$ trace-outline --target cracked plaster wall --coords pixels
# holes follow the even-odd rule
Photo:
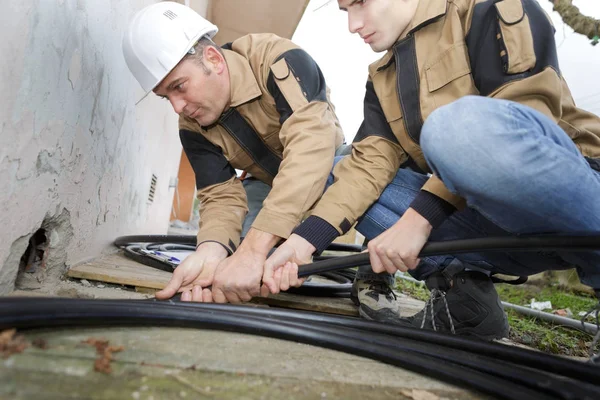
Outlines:
[[[169,178],[176,177],[181,149],[177,131],[177,116],[167,102],[151,95],[138,105],[133,105],[142,95],[141,89],[129,71],[122,56],[121,37],[128,21],[134,12],[154,1],[130,0],[47,0],[27,1],[7,0],[0,16],[0,54],[4,55],[0,68],[0,92],[2,96],[0,111],[0,181],[4,185],[0,191],[0,295],[13,289],[20,255],[25,251],[28,239],[44,222],[68,212],[73,238],[64,238],[62,250],[66,252],[66,265],[73,265],[109,250],[115,237],[130,234],[166,234],[174,191],[169,188]],[[149,187],[152,173],[158,177],[154,203],[148,204]]]

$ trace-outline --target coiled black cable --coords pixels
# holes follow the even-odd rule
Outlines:
[[[371,358],[490,394],[500,398],[515,399],[594,399],[600,396],[599,378],[600,368],[591,368],[595,374],[595,380],[588,382],[584,379],[569,378],[568,370],[572,361],[564,360],[564,367],[550,374],[544,372],[544,363],[538,363],[536,368],[530,366],[524,367],[513,362],[495,360],[472,351],[456,351],[442,345],[376,331],[369,331],[350,324],[343,329],[319,316],[321,322],[305,317],[313,313],[293,313],[298,315],[282,318],[282,314],[271,311],[240,306],[197,304],[174,304],[166,302],[66,299],[56,298],[0,299],[0,328],[33,328],[53,326],[122,325],[150,325],[190,327],[240,332],[296,341],[329,348]],[[440,339],[451,336],[430,332]],[[490,346],[480,341],[480,346]]]

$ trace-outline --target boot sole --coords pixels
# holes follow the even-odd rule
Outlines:
[[[383,320],[374,318],[365,311],[363,307],[359,307],[359,315],[363,318],[370,321],[373,321],[385,324],[397,325],[407,327],[413,327],[411,324],[404,321],[399,316],[386,318]]]

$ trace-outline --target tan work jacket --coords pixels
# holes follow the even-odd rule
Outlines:
[[[321,247],[333,236],[343,233],[377,200],[400,166],[408,161],[426,173],[431,173],[418,142],[423,123],[434,110],[467,95],[478,95],[510,100],[532,107],[554,120],[573,140],[575,144],[593,166],[600,157],[600,118],[576,107],[568,87],[559,70],[553,28],[549,18],[535,0],[505,0],[501,1],[467,0],[420,0],[415,16],[405,34],[380,60],[370,65],[364,107],[365,119],[354,141],[352,154],[337,165],[334,171],[336,181],[311,213],[322,221],[310,218],[300,234]],[[440,179],[434,175],[421,188],[459,209],[464,206],[464,200],[448,191]],[[331,235],[322,233],[329,228]]]
[[[273,187],[253,225],[256,229],[286,238],[323,193],[326,179],[332,167],[335,149],[344,142],[343,133],[328,97],[327,88],[319,67],[309,55],[290,41],[271,34],[251,34],[238,39],[223,49],[230,76],[231,88],[231,106],[213,126],[204,127],[181,114],[179,126],[182,144],[196,175],[197,195],[200,201],[200,225],[197,244],[211,240],[220,243],[231,253],[239,243],[242,224],[247,212],[246,193],[234,169],[246,171]]]

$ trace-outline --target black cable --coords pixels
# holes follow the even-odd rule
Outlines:
[[[309,282],[305,282],[299,287],[290,287],[285,293],[314,297],[326,297],[349,298],[352,286],[352,283],[340,284],[328,284]]]
[[[338,326],[344,329],[349,327],[360,329],[364,331],[382,333],[398,337],[403,337],[462,350],[467,350],[478,354],[487,355],[502,360],[560,375],[596,384],[600,382],[600,366],[586,364],[565,358],[558,357],[528,349],[514,347],[501,344],[427,330],[416,329],[411,327],[384,324],[363,319],[302,311],[293,311],[277,309],[263,309],[241,306],[217,304],[165,301],[165,303],[176,304],[181,307],[210,309],[216,312],[222,312],[234,308],[242,310],[249,314],[256,314],[275,319],[282,319],[297,320],[307,324],[324,322]]]
[[[548,374],[534,369],[524,368],[515,364],[498,360],[461,350],[449,349],[439,345],[424,344],[414,340],[361,330],[351,327],[340,329],[327,323],[316,324],[312,323],[310,327],[323,333],[340,335],[350,339],[361,340],[371,344],[384,346],[389,348],[393,347],[400,352],[410,352],[419,354],[423,356],[439,358],[443,362],[473,368],[479,371],[518,383],[549,394],[564,398],[580,399],[585,398],[595,398],[600,395],[600,387],[583,382]],[[303,328],[307,326],[305,322],[289,322],[299,328]],[[239,316],[239,312],[232,312],[226,309],[220,312]],[[263,320],[268,324],[274,320],[268,318]]]
[[[327,297],[346,298],[350,297],[351,285],[351,280],[347,277],[353,272],[335,271],[318,274],[341,284],[331,284],[310,282],[306,282],[298,288],[292,287],[286,292],[289,293],[306,296],[319,297]],[[124,254],[126,257],[147,266],[168,272],[172,272],[178,265],[156,258],[154,258],[147,254],[142,253],[141,250],[153,250],[157,249],[162,251],[185,250],[189,250],[190,245],[181,244],[159,243],[147,243],[141,242],[137,244],[130,244],[123,248]]]
[[[185,244],[196,246],[196,242],[197,240],[196,236],[190,235],[130,235],[128,236],[123,236],[115,238],[114,245],[117,247],[124,247],[130,244],[137,243],[162,243]]]
[[[123,248],[124,253],[123,253],[126,257],[144,265],[150,266],[150,267],[172,273],[176,266],[176,265],[167,263],[161,260],[150,257],[147,255],[140,252],[143,247],[143,244],[132,244]]]
[[[600,235],[586,236],[543,236],[497,237],[457,240],[426,243],[418,257],[490,251],[516,251],[520,252],[555,251],[561,250],[568,251],[581,251],[600,250]],[[366,265],[370,264],[368,252],[355,255],[343,256],[328,260],[320,261],[300,266],[298,276],[302,277],[339,269]]]
[[[131,244],[138,243],[164,243],[190,245],[195,247],[197,239],[196,236],[190,235],[129,235],[115,238],[114,245],[117,247],[125,247]],[[339,243],[331,243],[326,250],[331,251],[356,252],[360,252],[364,250],[363,246],[358,245]]]
[[[410,351],[391,351],[384,334],[384,340],[367,332],[362,333],[369,339],[351,337],[350,330],[342,334],[334,327],[328,327],[324,324],[302,324],[276,320],[266,317],[252,316],[231,307],[223,307],[220,313],[205,307],[182,307],[166,303],[130,301],[52,299],[0,299],[0,327],[29,328],[55,326],[108,325],[160,325],[204,328],[255,334],[306,343],[348,352],[405,368],[456,384],[461,384],[498,397],[510,399],[593,398],[593,393],[578,390],[576,383],[560,378],[563,385],[572,386],[567,394],[555,385],[543,386],[549,382],[545,379],[525,385],[468,367],[449,361],[441,362],[438,356],[423,354],[414,354]],[[544,394],[527,386],[544,387],[553,394]],[[459,353],[446,353],[445,357],[453,357],[467,363]],[[538,372],[530,374],[522,369],[523,377],[539,377]],[[432,348],[432,353],[439,352],[440,348]],[[397,339],[387,338],[394,341],[395,346],[399,345]],[[502,373],[511,374],[504,368]]]

